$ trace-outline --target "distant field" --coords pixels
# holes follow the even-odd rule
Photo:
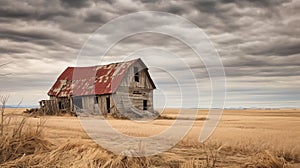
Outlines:
[[[7,115],[16,114],[20,115],[24,113],[22,112],[27,109],[25,108],[6,108],[5,111],[6,116]]]
[[[155,156],[148,157],[150,164],[154,164],[156,159],[160,158],[164,163],[164,167],[176,162],[175,166],[186,167],[208,166],[212,160],[207,160],[207,158],[215,158],[210,154],[218,153],[216,160],[216,167],[258,167],[264,165],[281,164],[285,166],[294,167],[300,167],[300,109],[263,110],[250,109],[246,110],[225,110],[218,126],[212,135],[207,141],[204,146],[197,141],[204,121],[200,120],[195,121],[194,125],[188,134],[174,147],[170,150]],[[48,116],[40,118],[46,119],[45,128],[43,132],[45,139],[58,146],[71,140],[79,143],[88,144],[95,144],[89,138],[82,128],[78,119],[74,117],[66,117]],[[174,120],[169,120],[161,119],[149,122],[135,122],[127,120],[121,120],[109,119],[110,126],[123,133],[132,136],[140,136],[145,137],[155,135],[165,130],[173,124]],[[178,109],[167,109],[163,111],[159,110],[163,116],[176,117],[178,113]],[[10,116],[20,119],[23,109],[6,109],[7,114],[15,114]],[[198,118],[205,118],[208,110],[198,110]],[[28,122],[33,124],[41,120],[38,118],[29,117]],[[190,111],[186,110],[184,112],[188,115]]]

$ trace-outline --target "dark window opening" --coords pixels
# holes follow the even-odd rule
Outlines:
[[[62,109],[62,102],[59,101],[58,104],[59,109]]]
[[[133,94],[143,94],[139,91],[133,91]]]
[[[74,97],[73,99],[73,103],[75,107],[77,107],[81,109],[83,108],[82,103],[82,98],[80,97]]]
[[[45,102],[44,101],[40,101],[40,105],[41,107],[45,107]]]
[[[107,113],[110,113],[110,97],[106,97],[106,105]]]
[[[96,97],[95,95],[94,104],[98,104],[99,103],[99,99],[97,95]]]
[[[147,100],[143,100],[143,110],[147,110]]]
[[[134,67],[134,78],[136,82],[139,82],[139,78],[138,67]]]

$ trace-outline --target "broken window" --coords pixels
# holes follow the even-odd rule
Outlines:
[[[133,91],[133,94],[143,94],[139,91]]]
[[[134,78],[136,82],[139,82],[139,78],[138,67],[134,67]]]
[[[83,107],[82,102],[82,98],[80,97],[73,97],[74,106],[79,108],[82,109]]]

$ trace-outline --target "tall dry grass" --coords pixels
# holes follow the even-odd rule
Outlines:
[[[0,167],[77,167],[88,168],[95,167],[109,168],[122,167],[127,168],[131,167],[136,168],[140,167],[185,168],[210,167],[208,168],[219,167],[230,167],[235,166],[251,168],[257,167],[266,168],[272,167],[279,168],[291,167],[295,163],[300,163],[298,148],[287,147],[285,144],[281,144],[282,148],[273,148],[272,144],[267,144],[268,140],[260,141],[244,141],[233,145],[229,145],[216,141],[210,140],[202,144],[186,138],[180,142],[174,147],[168,151],[154,156],[144,157],[130,157],[114,154],[105,150],[96,144],[91,142],[84,141],[81,139],[74,139],[66,141],[63,143],[54,143],[55,139],[48,139],[45,135],[45,126],[48,121],[41,118],[35,122],[29,121],[30,118],[15,116],[7,116],[4,121],[4,135],[0,137]]]
[[[6,104],[8,100],[9,96],[0,95],[1,110],[1,115],[0,119],[1,119],[0,125],[1,127],[0,131],[0,135],[3,135],[4,131],[4,114],[6,106]]]
[[[116,155],[103,149],[96,144],[92,143],[85,143],[79,140],[70,140],[60,145],[55,145],[46,139],[43,134],[44,129],[43,128],[46,121],[41,119],[36,124],[28,123],[26,118],[10,118],[6,120],[5,134],[0,137],[0,167],[6,168],[11,167],[75,167],[86,168],[95,167],[112,168],[119,167],[124,168],[166,167],[215,167],[216,159],[216,155],[211,155],[210,149],[206,148],[208,159],[200,163],[192,160],[188,161],[181,160],[177,160],[176,157],[167,159],[159,155],[147,157],[131,157],[119,155]],[[132,153],[136,151],[128,151]]]
[[[0,138],[0,168],[17,167],[83,167],[81,168],[100,167],[110,168],[119,167],[149,167],[151,163],[149,161],[146,157],[134,157],[118,156],[104,150],[94,143],[85,143],[81,141],[67,141],[66,143],[59,145],[55,145],[45,139],[44,135],[43,135],[45,120],[40,119],[38,123],[34,124],[26,122],[28,118],[15,118],[7,117],[5,121],[4,134]]]
[[[257,144],[257,142],[245,142],[244,144],[230,145],[223,144],[217,141],[212,141],[210,140],[202,144],[189,140],[183,140],[169,153],[178,153],[185,152],[180,155],[188,156],[185,161],[180,165],[184,167],[206,167],[210,168],[217,167],[237,167],[254,168],[281,168],[298,167],[300,162],[299,157],[299,152],[296,147],[294,148],[284,148],[279,149],[275,148],[272,148],[272,145],[265,143]],[[186,151],[182,150],[186,148]],[[260,149],[260,145],[262,146]]]
[[[0,167],[4,167],[1,164],[15,160],[23,157],[29,155],[35,154],[39,154],[50,150],[51,144],[51,143],[44,139],[43,140],[42,133],[42,126],[43,122],[38,123],[34,128],[29,125],[26,125],[26,122],[27,118],[23,118],[19,120],[11,121],[10,117],[4,125],[4,133],[0,138]]]

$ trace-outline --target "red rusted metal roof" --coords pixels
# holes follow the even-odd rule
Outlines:
[[[143,62],[139,59],[129,61],[114,63],[106,65],[102,65],[87,67],[69,67],[59,76],[57,80],[48,93],[49,96],[64,97],[73,96],[96,95],[107,94],[114,93],[118,87],[125,75],[129,67],[138,61]]]

